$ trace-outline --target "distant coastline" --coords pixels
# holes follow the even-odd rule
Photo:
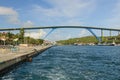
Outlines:
[[[57,44],[64,45],[96,45],[100,43],[96,40],[96,38],[92,36],[85,36],[87,37],[76,38],[72,38],[70,39],[57,41]],[[105,45],[113,45],[111,44],[116,45],[120,45],[120,35],[116,36],[109,37],[111,36],[105,36],[100,44]],[[114,42],[113,43],[113,41],[114,41]]]

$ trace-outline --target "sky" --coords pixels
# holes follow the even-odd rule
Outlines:
[[[25,27],[29,27],[48,26],[64,26],[62,25],[69,26],[87,26],[113,28],[119,28],[120,30],[120,21],[120,0],[0,0],[0,28],[6,28]],[[62,39],[66,39],[70,38],[79,37],[90,35],[91,35],[87,30],[83,29],[57,29],[49,35],[46,39],[53,41]],[[26,36],[30,36],[34,38],[44,38],[50,30],[39,30],[35,31],[33,30],[31,31],[26,31]],[[100,35],[100,31],[93,31],[98,35]],[[108,32],[104,33],[106,34],[110,33]]]

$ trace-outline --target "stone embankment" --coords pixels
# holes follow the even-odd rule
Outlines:
[[[30,60],[31,62],[32,57],[37,55],[41,53],[47,49],[51,47],[52,46],[37,46],[33,47],[17,47],[9,49],[1,48],[0,49],[0,75],[4,74],[5,73],[10,70],[10,69],[14,67],[19,63]]]

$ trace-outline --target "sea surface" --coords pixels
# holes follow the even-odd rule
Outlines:
[[[25,62],[25,63],[20,65],[15,69],[11,71],[2,77],[1,76],[0,80],[120,80],[120,46],[56,46],[47,50],[41,54],[34,58],[32,62]]]

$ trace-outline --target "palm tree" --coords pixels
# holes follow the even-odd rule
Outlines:
[[[25,33],[23,28],[21,28],[20,31],[19,40],[20,38],[21,43],[24,43],[24,33]]]

